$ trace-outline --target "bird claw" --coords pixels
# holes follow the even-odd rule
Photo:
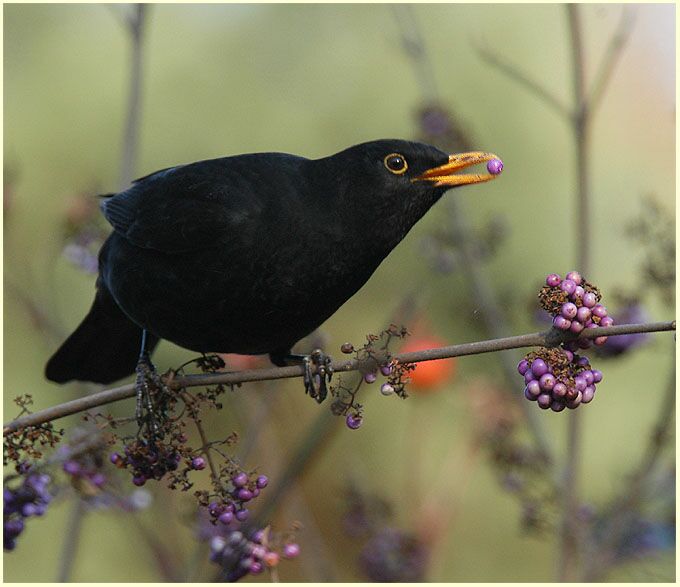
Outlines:
[[[160,434],[160,429],[157,412],[154,401],[154,396],[158,394],[170,393],[169,389],[162,380],[150,359],[148,353],[143,353],[140,357],[135,369],[136,373],[135,387],[136,393],[136,409],[135,414],[138,425],[141,429],[145,424],[151,437],[156,439]]]
[[[333,374],[332,363],[332,359],[319,349],[315,349],[311,354],[303,358],[305,392],[315,399],[318,403],[322,403],[328,395],[328,390],[327,383],[330,383]],[[317,370],[313,373],[313,365]]]

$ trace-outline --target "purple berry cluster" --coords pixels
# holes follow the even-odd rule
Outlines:
[[[232,490],[221,498],[210,502],[207,506],[212,522],[219,523],[231,528],[238,528],[249,516],[249,511],[246,505],[260,495],[260,491],[266,487],[269,481],[267,476],[261,474],[252,480],[247,473],[241,471],[231,477]]]
[[[587,358],[576,354],[579,349],[588,349],[593,343],[601,347],[607,340],[607,336],[599,336],[593,339],[576,338],[563,342],[556,348],[540,347],[537,351],[527,354],[518,365],[518,371],[524,378],[526,384],[524,394],[528,400],[537,402],[540,408],[560,412],[566,408],[574,409],[593,400],[597,385],[602,379],[602,372],[592,368]],[[577,335],[585,329],[612,326],[614,320],[607,315],[607,309],[600,303],[601,295],[597,287],[586,281],[578,271],[571,271],[563,278],[555,273],[549,274],[539,294],[540,305],[551,315],[554,328]]]
[[[142,438],[124,446],[124,455],[114,451],[110,456],[110,461],[119,468],[130,468],[133,475],[132,482],[137,486],[142,486],[150,479],[160,480],[169,472],[177,470],[182,460],[182,455],[170,445],[166,445],[159,443],[151,443]]]
[[[263,572],[266,567],[275,567],[279,564],[281,557],[291,559],[297,557],[301,551],[297,543],[286,543],[280,552],[272,548],[268,539],[268,532],[261,529],[252,533],[248,539],[240,530],[232,530],[224,536],[219,535],[212,538],[210,545],[210,560],[222,566],[225,570],[226,574],[224,578],[228,582],[236,581],[247,574],[258,575]]]
[[[556,272],[546,277],[546,284],[539,294],[539,299],[543,308],[553,316],[553,326],[559,330],[572,332],[577,335],[585,329],[610,326],[614,323],[612,318],[608,316],[606,307],[600,303],[601,297],[599,290],[594,286],[586,281],[577,271],[570,271],[563,280]],[[573,352],[579,349],[589,348],[593,343],[601,347],[607,340],[607,336],[601,336],[594,339],[580,339],[564,344],[565,348]]]
[[[566,408],[575,409],[580,405],[589,403],[593,399],[596,389],[596,384],[602,381],[602,372],[592,369],[587,358],[576,354],[567,349],[541,347],[536,351],[528,354],[518,365],[518,373],[524,377],[526,385],[524,392],[526,399],[537,402],[540,408],[545,409],[549,408],[556,412],[560,412]]]
[[[48,489],[51,479],[49,475],[38,473],[29,473],[18,488],[14,489],[5,486],[3,490],[4,504],[4,521],[3,525],[4,549],[10,551],[16,547],[16,540],[24,528],[24,519],[34,516],[43,516],[52,497]]]

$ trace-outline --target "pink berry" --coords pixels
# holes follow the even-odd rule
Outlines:
[[[564,279],[568,279],[572,281],[577,285],[581,285],[582,281],[582,277],[580,273],[576,271],[572,271],[568,273],[567,273]]]
[[[555,287],[559,286],[561,282],[561,278],[558,274],[554,273],[553,274],[549,274],[546,278],[546,284],[550,287]]]
[[[297,557],[300,553],[300,548],[298,544],[294,543],[289,543],[284,545],[282,553],[285,558],[293,558]]]
[[[497,175],[501,173],[504,167],[503,162],[499,159],[496,158],[489,160],[486,167],[488,172],[493,175]]]

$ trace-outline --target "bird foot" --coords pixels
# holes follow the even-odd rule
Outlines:
[[[333,374],[332,363],[332,359],[320,349],[316,349],[309,355],[303,357],[305,392],[315,399],[318,403],[322,403],[328,395],[328,390],[327,383],[330,383]],[[316,373],[313,372],[313,367],[316,367]]]
[[[159,416],[155,400],[159,394],[171,393],[169,389],[164,383],[150,359],[148,353],[143,353],[140,357],[135,369],[136,373],[135,389],[136,391],[136,409],[135,414],[140,430],[145,426],[151,438],[155,440],[161,433],[159,422]]]

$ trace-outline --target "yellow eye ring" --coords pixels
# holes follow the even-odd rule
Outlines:
[[[408,170],[408,165],[406,160],[401,154],[395,153],[387,155],[384,159],[384,165],[391,173],[399,175],[403,174]]]

